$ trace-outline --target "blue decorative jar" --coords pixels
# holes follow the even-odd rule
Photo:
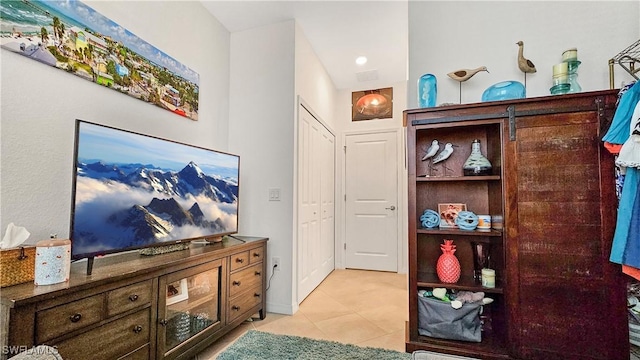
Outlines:
[[[491,86],[484,91],[482,95],[482,100],[483,102],[504,100],[526,98],[526,90],[523,84],[517,81],[510,81],[503,81],[495,84]]]
[[[418,83],[418,101],[419,107],[423,108],[428,107],[436,107],[437,91],[437,81],[435,75],[431,74],[424,74],[419,78]]]

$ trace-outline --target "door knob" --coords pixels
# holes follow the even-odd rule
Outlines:
[[[392,210],[394,210],[397,208],[393,205],[391,206],[384,209]]]

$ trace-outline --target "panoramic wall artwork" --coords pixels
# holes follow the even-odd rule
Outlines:
[[[0,5],[0,44],[2,48],[68,72],[90,81],[153,104],[193,120],[198,120],[199,75],[192,70],[81,2],[76,0],[51,1],[31,0],[1,0]]]

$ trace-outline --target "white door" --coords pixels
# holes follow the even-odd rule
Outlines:
[[[345,186],[346,268],[388,271],[398,271],[398,265],[398,181],[397,132],[381,132],[346,136],[345,163]]]
[[[298,200],[297,273],[298,303],[302,302],[310,292],[318,286],[335,267],[335,236],[334,225],[335,201],[334,172],[335,164],[335,137],[310,113],[301,105],[299,111],[298,158]]]

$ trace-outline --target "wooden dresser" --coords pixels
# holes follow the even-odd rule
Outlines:
[[[92,275],[86,276],[86,261],[72,264],[70,282],[46,286],[38,286],[28,283],[3,288],[0,295],[2,315],[0,322],[0,359],[4,359],[34,346],[44,344],[56,347],[65,360],[86,359],[189,359],[257,312],[263,320],[266,314],[266,238],[237,236],[219,243],[209,245],[191,244],[189,249],[155,256],[146,256],[133,252],[96,259]]]

